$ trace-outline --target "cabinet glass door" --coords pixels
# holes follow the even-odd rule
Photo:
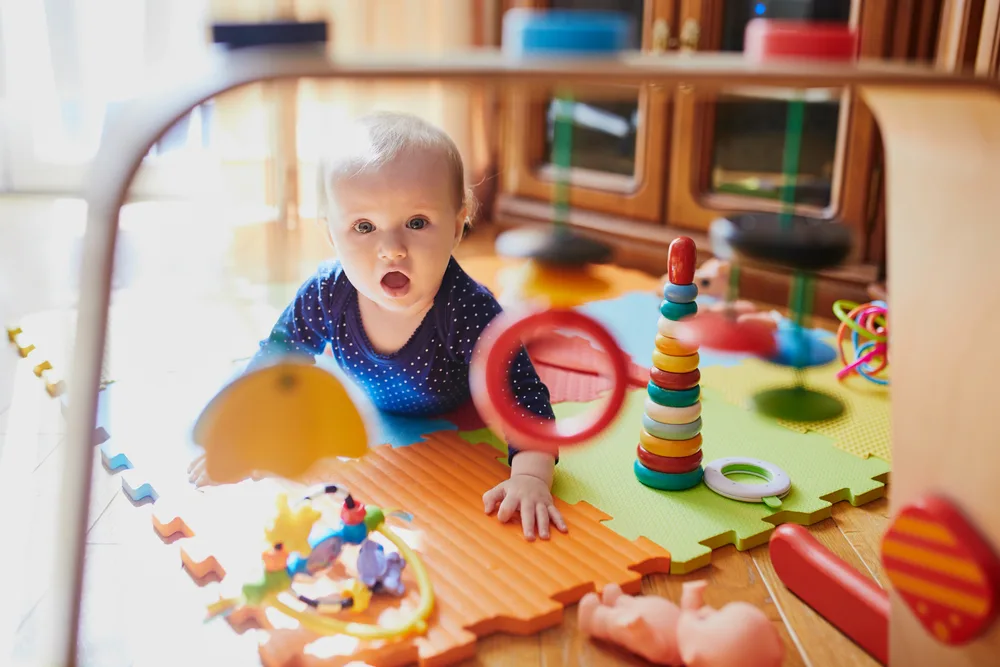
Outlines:
[[[594,101],[580,100],[573,103],[572,159],[570,164],[574,168],[633,177],[636,172],[636,160],[637,126],[639,114],[638,91],[633,101]],[[644,13],[644,0],[550,0],[551,9],[582,10],[606,10],[624,12],[630,15],[634,22],[634,37],[629,49],[639,49]],[[556,107],[554,99],[547,107],[544,156],[546,163],[551,159]]]
[[[709,190],[714,192],[778,200],[786,177],[782,172],[789,102],[785,99],[724,95],[716,100],[711,134]],[[795,181],[796,203],[824,209],[831,205],[841,108],[840,93],[820,91],[806,98],[797,175]],[[719,51],[742,52],[746,25],[752,18],[797,19],[848,24],[852,0],[776,0],[768,1],[728,0],[723,3]]]
[[[571,208],[570,223],[583,221],[577,214],[584,211],[660,225],[665,195],[663,186],[668,155],[664,150],[669,114],[667,91],[635,86],[623,86],[612,95],[581,92],[570,103],[572,120],[569,199]],[[504,190],[499,201],[501,210],[509,203],[513,215],[545,217],[541,204],[551,200],[556,172],[552,160],[556,115],[555,89],[545,94],[534,91],[511,91],[505,101]],[[631,18],[634,30],[629,50],[653,51],[654,26],[661,26],[660,33],[669,28],[676,11],[675,0],[518,0],[508,5],[549,10],[592,10],[624,13]]]

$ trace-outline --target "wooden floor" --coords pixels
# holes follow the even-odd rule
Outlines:
[[[147,515],[124,498],[117,481],[98,466],[91,503],[86,604],[81,650],[84,663],[105,666],[163,664],[244,664],[255,659],[256,648],[222,624],[206,627],[195,623],[183,647],[158,634],[169,616],[164,598],[197,590],[177,568],[166,545],[152,544]],[[151,293],[161,299],[182,298],[186,290],[203,288],[224,273],[227,287],[249,311],[239,326],[251,329],[266,326],[286,296],[285,287],[267,289],[267,281],[287,283],[326,251],[313,230],[289,247],[300,248],[283,264],[263,250],[267,235],[262,226],[235,226],[211,232],[182,208],[149,204],[133,211],[123,252],[123,283],[158,285]],[[0,351],[0,499],[6,517],[7,541],[16,545],[24,571],[4,560],[6,572],[44,573],[47,561],[60,545],[42,530],[54,511],[65,428],[55,402],[46,398],[40,384],[9,346]],[[0,322],[16,322],[35,313],[70,308],[75,300],[75,238],[81,233],[83,208],[79,203],[0,198]],[[711,566],[685,576],[650,576],[643,590],[677,600],[684,580],[708,578],[707,602],[718,607],[732,600],[748,601],[764,609],[780,628],[788,647],[787,665],[844,666],[871,665],[875,662],[784,589],[771,567],[767,545],[742,553],[729,546],[715,551]],[[533,637],[493,636],[482,641],[477,658],[469,665],[598,665],[643,664],[617,650],[584,640],[576,630],[575,608],[569,608],[561,625]],[[866,575],[884,585],[884,576],[878,557],[878,542],[887,525],[888,501],[884,499],[859,508],[841,504],[833,508],[833,517],[810,528],[822,543]],[[0,651],[11,645],[18,663],[33,664],[33,650],[44,638],[49,611],[40,577],[13,578],[0,606]],[[492,252],[490,230],[481,229],[461,247],[460,257]],[[142,599],[135,584],[154,580],[162,598]],[[194,263],[179,270],[181,259]]]

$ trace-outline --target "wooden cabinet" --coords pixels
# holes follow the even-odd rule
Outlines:
[[[668,132],[669,98],[665,91],[635,89],[630,100],[628,91],[623,91],[623,100],[574,100],[571,206],[580,211],[599,213],[639,222],[660,223],[665,197],[663,181],[668,155],[664,149]],[[553,119],[551,101],[517,91],[505,98],[504,113],[503,170],[504,192],[530,203],[547,201],[551,197],[553,173],[550,160]],[[517,6],[569,8],[613,8],[633,15],[637,29],[634,48],[651,49],[652,24],[667,17],[663,12],[664,3],[635,0],[595,2],[565,0],[508,3]]]
[[[820,276],[816,307],[823,310],[834,298],[862,298],[884,263],[884,228],[881,205],[881,149],[877,128],[867,107],[850,93],[839,90],[777,91],[735,91],[711,98],[687,89],[672,90],[647,88],[614,101],[575,99],[570,224],[615,246],[617,262],[654,272],[664,271],[666,245],[679,234],[691,236],[708,256],[707,229],[713,220],[731,211],[779,211],[779,192],[788,178],[782,173],[789,99],[805,99],[797,172],[794,176],[796,212],[851,226],[857,242],[849,264]],[[745,24],[756,16],[834,21],[852,25],[858,31],[862,58],[932,61],[935,57],[943,0],[586,0],[519,0],[506,5],[586,9],[613,9],[633,14],[638,28],[634,47],[653,54],[686,50],[742,52]],[[494,208],[494,221],[503,226],[549,221],[551,215],[550,106],[547,100],[513,93],[503,98],[500,189]],[[741,289],[746,296],[782,303],[787,297],[787,276],[747,271]]]

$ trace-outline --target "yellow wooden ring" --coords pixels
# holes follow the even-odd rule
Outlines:
[[[660,405],[647,396],[645,403],[645,412],[648,417],[654,421],[663,424],[687,424],[693,422],[701,416],[702,409],[700,400],[691,405],[683,407],[673,407]]]
[[[655,455],[667,457],[683,457],[692,455],[701,449],[702,443],[702,437],[700,433],[692,438],[685,440],[665,440],[651,435],[643,428],[640,433],[639,440],[644,449]]]
[[[693,354],[685,356],[673,356],[667,355],[658,350],[654,350],[652,357],[652,362],[655,367],[665,372],[678,373],[684,373],[692,371],[698,368],[700,361],[700,357],[697,352]]]
[[[675,338],[665,336],[657,334],[655,341],[656,349],[666,355],[671,356],[687,356],[697,352],[698,346],[690,347],[685,345]]]

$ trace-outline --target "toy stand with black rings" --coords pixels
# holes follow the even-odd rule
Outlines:
[[[904,443],[894,454],[893,504],[905,504],[934,487],[970,514],[987,539],[1000,544],[1000,513],[981,499],[994,497],[1000,423],[986,417],[995,412],[993,384],[1000,362],[995,299],[979,290],[958,290],[955,286],[1000,285],[1000,265],[994,257],[1000,240],[995,211],[1000,210],[1000,81],[893,63],[837,62],[783,58],[756,60],[738,54],[684,53],[650,56],[631,52],[584,57],[482,53],[428,57],[331,59],[315,46],[263,46],[217,55],[204,71],[191,71],[186,83],[130,104],[106,132],[91,171],[75,349],[68,383],[68,431],[60,490],[60,516],[51,534],[62,545],[48,578],[55,614],[45,642],[44,667],[66,667],[76,664],[92,462],[91,436],[95,422],[120,211],[136,172],[152,144],[196,105],[226,91],[257,82],[308,77],[347,80],[433,81],[453,85],[569,91],[578,87],[613,94],[629,86],[683,87],[696,95],[749,87],[842,88],[863,99],[879,124],[885,148],[889,273],[892,283],[894,325],[892,418],[894,441]],[[793,217],[775,216],[748,227],[749,218],[730,219],[715,236],[741,261],[777,263],[803,275],[842,262],[847,239]],[[972,653],[956,653],[925,631],[893,590],[889,636],[891,665],[974,665]],[[506,435],[523,447],[538,438],[582,442],[598,433],[601,419],[591,418],[582,425],[521,429],[514,406],[499,401],[498,420],[516,428]],[[493,342],[497,363],[505,362],[530,330],[583,326],[583,322],[536,313],[520,319],[522,331],[502,330]],[[818,418],[830,418],[840,407],[810,398],[804,386],[772,402]],[[560,252],[577,236],[555,225],[546,240],[532,247],[523,236],[511,245],[519,256],[540,259],[561,233]],[[573,253],[558,253],[564,265],[599,260],[603,254],[585,242]],[[1000,633],[994,625],[969,651],[1000,652]],[[928,304],[947,305],[962,317],[927,317]],[[947,364],[930,365],[927,353],[947,349],[956,354]],[[572,299],[559,297],[546,302],[563,318]],[[928,420],[913,417],[932,413],[969,415],[966,419]],[[800,305],[808,304],[808,282],[794,292]],[[790,366],[808,366],[809,358],[795,354]],[[701,328],[702,344],[708,343],[712,327]],[[550,262],[540,273],[560,276]],[[940,456],[941,443],[949,443],[949,457]]]
[[[590,443],[614,422],[623,406],[628,384],[626,354],[603,325],[573,308],[586,302],[606,285],[586,271],[590,265],[610,260],[610,247],[573,231],[568,225],[573,123],[573,92],[561,89],[555,98],[552,161],[556,174],[553,185],[553,225],[546,227],[511,230],[499,236],[496,242],[497,255],[526,260],[516,275],[516,284],[506,285],[523,300],[523,305],[510,307],[487,327],[479,343],[470,373],[470,386],[477,409],[493,430],[521,448],[556,454],[559,449]],[[558,331],[582,334],[601,350],[612,389],[597,410],[566,420],[545,421],[527,413],[513,401],[507,379],[510,362],[522,346]],[[509,11],[505,17],[505,44],[507,51],[528,62],[533,58],[609,55],[620,53],[631,40],[635,28],[625,16],[609,12],[546,12]]]

